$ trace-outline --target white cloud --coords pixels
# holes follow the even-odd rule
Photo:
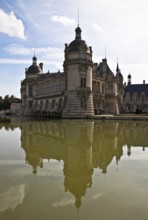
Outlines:
[[[20,19],[17,19],[13,12],[11,12],[8,14],[7,14],[2,10],[0,8],[0,32],[1,32],[8,35],[8,36],[12,37],[16,37],[24,40],[26,39],[25,35],[24,30],[25,29],[23,23]]]
[[[50,56],[48,55],[52,56],[53,54],[57,56],[59,54],[63,56],[63,47],[62,49],[57,47],[45,47],[33,48],[29,48],[22,46],[18,44],[11,44],[4,48],[4,51],[12,55],[33,55],[35,51],[35,54],[45,56],[45,55]]]
[[[27,48],[20,46],[22,45],[13,44],[11,45],[9,45],[5,48],[4,49],[5,52],[7,52],[12,55],[29,55],[34,54],[34,48]]]
[[[97,193],[99,194],[94,194],[92,197],[93,200],[95,200],[104,196],[104,193],[100,194],[102,193]]]
[[[31,61],[28,59],[29,60],[25,59],[10,59],[0,58],[0,64],[30,64]]]
[[[52,2],[52,0],[39,0],[39,1],[42,5],[46,7],[50,7]]]
[[[10,187],[7,192],[0,193],[0,212],[2,212],[9,209],[14,210],[18,205],[22,204],[23,201],[25,196],[25,185],[23,184],[19,184],[21,185]]]
[[[92,23],[92,30],[97,32],[101,32],[103,29],[101,26],[96,23]]]
[[[51,19],[54,23],[55,22],[62,24],[64,26],[72,25],[76,23],[77,22],[73,19],[66,16],[61,16],[55,15],[51,17]]]
[[[22,160],[0,160],[0,166],[14,165],[20,165],[24,164],[24,161]]]
[[[74,202],[74,199],[63,198],[61,201],[57,202],[54,203],[53,206],[55,208],[67,206],[71,204],[74,204],[75,200]]]
[[[40,63],[40,61],[44,63],[46,66],[46,70],[44,72],[45,74],[48,70],[49,68],[50,72],[54,72],[59,70],[62,71],[63,69],[63,64],[62,60],[60,63],[60,61],[57,57],[57,60],[50,60],[48,61],[47,59],[43,59],[39,61]],[[0,64],[7,64],[16,65],[23,64],[28,65],[28,68],[30,64],[31,66],[31,61],[32,63],[31,59],[7,59],[3,58],[1,59],[0,60]],[[49,65],[48,69],[47,66],[47,65]],[[23,71],[23,66],[22,69]],[[11,70],[10,72],[12,72]],[[55,56],[56,58],[56,55]]]
[[[62,49],[57,47],[42,47],[38,48],[35,48],[35,53],[38,59],[38,62],[42,62],[46,64],[54,66],[58,69],[62,70],[63,69],[62,67],[64,58],[64,54]],[[31,60],[34,53],[34,48],[27,48],[20,45],[14,44],[12,44],[5,48],[4,47],[4,51],[12,55],[27,56],[27,58],[30,56],[30,59],[11,59],[2,58],[0,59],[0,63],[5,64],[31,64],[32,60]]]

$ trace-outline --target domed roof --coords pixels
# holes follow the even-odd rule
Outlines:
[[[28,68],[27,73],[32,74],[37,74],[41,72],[41,68],[37,65],[37,59],[35,56],[32,58],[33,64]]]
[[[28,69],[27,73],[40,73],[41,71],[40,67],[37,65],[36,64],[32,64]]]
[[[80,48],[81,47],[86,50],[89,50],[89,48],[84,40],[81,39],[81,33],[82,31],[80,27],[78,26],[75,30],[76,33],[75,40],[72,41],[68,46],[69,51],[78,51]]]
[[[84,40],[78,39],[73,40],[71,43],[70,43],[68,47],[69,49],[69,51],[78,51],[80,47],[82,47],[86,50],[89,50],[89,48]]]

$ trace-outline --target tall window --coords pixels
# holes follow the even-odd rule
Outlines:
[[[86,87],[86,72],[85,71],[81,71],[80,74],[80,86],[82,87]]]
[[[42,100],[40,103],[40,110],[42,110],[43,102]]]
[[[48,108],[49,102],[50,101],[46,100],[46,105],[45,109],[47,110]]]
[[[52,109],[56,108],[55,107],[55,100],[53,98],[52,103]]]
[[[29,86],[29,97],[32,97],[33,93],[33,89],[32,86]]]
[[[84,52],[80,52],[80,57],[81,59],[85,59],[86,58],[86,54]]]
[[[62,109],[63,106],[63,102],[62,98],[60,98],[59,103],[59,109]]]
[[[32,107],[33,102],[31,101],[29,101],[28,104],[29,104],[29,108],[33,108]]]

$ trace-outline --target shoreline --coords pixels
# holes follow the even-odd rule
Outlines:
[[[95,116],[90,116],[90,119],[101,120],[120,120],[118,121],[122,120],[121,121],[125,120],[138,121],[148,121],[148,116],[144,115],[138,115],[140,116],[134,115],[93,115]]]
[[[77,120],[81,119],[80,120],[84,119],[84,120],[88,119],[89,121],[89,119],[98,120],[106,120],[106,121],[110,120],[125,121],[148,121],[148,115],[137,115],[139,116],[135,115],[108,115],[110,114],[106,115],[105,114],[103,115],[97,115],[89,116],[86,118],[67,118],[68,120],[72,119],[71,120],[75,119]],[[16,116],[12,115],[14,116],[5,116],[1,117],[0,115],[0,120],[1,124],[3,122],[7,122],[11,120],[12,118],[16,119],[16,118],[20,120],[22,119],[33,120],[43,120],[47,119],[48,120],[53,119],[66,120],[66,118],[58,118],[42,117],[20,117]]]

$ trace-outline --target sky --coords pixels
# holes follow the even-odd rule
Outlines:
[[[132,84],[143,83],[143,79],[148,83],[148,0],[91,0],[4,0],[0,0],[0,96],[13,95],[20,98],[20,83],[25,77],[25,68],[32,64],[32,58],[35,54],[38,60],[38,63],[43,62],[44,64],[43,68],[45,74],[48,70],[51,72],[63,71],[64,51],[64,47],[65,43],[70,43],[75,37],[75,28],[79,25],[82,30],[82,39],[86,41],[88,46],[92,46],[93,52],[93,62],[99,63],[106,56],[109,66],[114,73],[116,73],[117,60],[125,82],[127,82],[127,76],[130,72],[132,76]]]

